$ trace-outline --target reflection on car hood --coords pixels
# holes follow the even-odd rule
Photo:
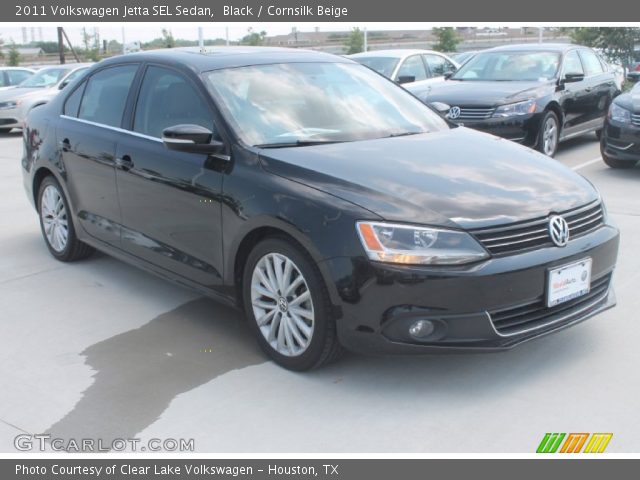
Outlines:
[[[553,81],[536,82],[510,81],[463,81],[449,80],[421,88],[408,85],[407,89],[423,100],[430,102],[443,102],[452,106],[460,105],[469,106],[496,106],[537,97],[550,93],[556,88]]]
[[[267,170],[352,202],[390,221],[405,221],[425,224],[471,228],[508,223],[546,215],[586,204],[598,198],[598,193],[587,180],[554,160],[522,146],[487,134],[460,127],[445,131],[411,136],[303,147],[261,150],[263,164]]]
[[[21,88],[14,88],[4,91],[0,91],[0,102],[13,101],[20,99],[22,100],[37,99],[49,100],[60,91],[56,88]]]
[[[614,103],[626,109],[630,110],[634,112],[640,112],[640,88],[635,88],[631,91],[618,96],[614,101]]]

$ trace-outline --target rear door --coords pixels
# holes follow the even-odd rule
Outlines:
[[[91,236],[109,244],[119,246],[120,242],[120,210],[116,191],[115,174],[115,153],[128,96],[138,68],[138,64],[126,64],[104,68],[96,72],[78,86],[67,99],[56,133],[66,174],[70,199],[82,229]]]
[[[130,131],[119,143],[117,149],[117,185],[122,214],[122,247],[130,253],[172,272],[208,287],[222,283],[222,236],[221,231],[222,173],[215,169],[208,155],[178,152],[167,149],[161,140],[163,129],[180,124],[198,124],[216,132],[213,115],[208,104],[207,94],[197,80],[180,71],[161,65],[148,65],[145,70],[131,122]]]
[[[591,125],[602,126],[610,103],[612,99],[613,93],[616,90],[614,74],[606,70],[597,55],[591,49],[581,49],[579,52],[585,71],[587,87],[589,90],[589,102],[588,107],[589,111],[587,121]]]

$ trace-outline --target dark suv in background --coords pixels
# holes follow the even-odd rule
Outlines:
[[[615,75],[593,50],[582,46],[557,44],[535,44],[498,47],[481,52],[468,61],[445,82],[421,88],[410,86],[406,88],[427,103],[439,102],[450,106],[447,116],[452,121],[533,147],[549,156],[553,156],[560,141],[591,132],[600,133],[609,106],[614,97],[620,93],[615,80]]]

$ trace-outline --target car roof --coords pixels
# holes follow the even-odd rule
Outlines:
[[[188,67],[197,72],[202,72],[224,68],[281,63],[323,62],[342,63],[353,63],[349,59],[335,55],[311,50],[273,47],[255,47],[231,46],[229,47],[206,47],[203,52],[197,47],[192,47],[156,50],[126,54],[101,61],[98,65],[105,65],[136,62],[158,62],[170,64],[180,64]]]
[[[561,53],[563,53],[573,48],[588,48],[579,45],[564,43],[530,43],[528,44],[524,44],[504,45],[485,50],[485,52],[498,51],[551,51]]]
[[[426,54],[424,53],[443,55],[441,52],[437,52],[432,50],[418,49],[388,49],[384,50],[375,50],[354,54],[349,56],[349,58],[381,57],[403,58],[410,55],[417,54]]]

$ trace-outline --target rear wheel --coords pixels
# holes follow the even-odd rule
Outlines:
[[[94,252],[93,248],[78,240],[75,231],[71,217],[69,205],[57,180],[53,176],[48,176],[41,183],[38,195],[38,209],[42,234],[49,250],[56,259],[66,262],[78,260],[88,257]]]
[[[556,153],[559,141],[559,123],[557,115],[552,111],[547,111],[544,117],[543,117],[538,135],[538,140],[536,145],[536,149],[548,156],[553,157]]]
[[[288,369],[301,371],[319,367],[337,358],[342,350],[337,340],[335,321],[331,314],[331,305],[327,289],[315,264],[299,246],[284,238],[269,238],[258,244],[248,257],[243,276],[243,300],[246,314],[262,349],[278,364]]]

